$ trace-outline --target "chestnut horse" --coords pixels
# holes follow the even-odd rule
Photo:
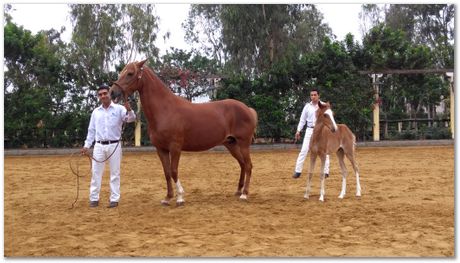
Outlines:
[[[333,153],[336,153],[338,158],[342,174],[342,189],[339,198],[343,200],[346,190],[346,184],[347,170],[344,161],[344,155],[350,160],[356,176],[356,195],[357,197],[361,196],[361,191],[358,166],[355,160],[355,136],[349,128],[344,124],[336,124],[329,103],[324,103],[318,102],[319,107],[316,113],[317,117],[310,144],[310,159],[309,176],[307,182],[304,198],[308,199],[311,186],[311,181],[316,159],[319,156],[321,160],[320,179],[321,188],[319,200],[324,202],[325,188],[325,179],[324,170],[326,155]]]
[[[174,94],[148,66],[144,65],[145,61],[129,63],[120,73],[118,80],[114,82],[110,89],[110,93],[115,97],[124,96],[125,101],[133,92],[138,91],[143,111],[147,119],[149,136],[152,144],[156,147],[158,155],[161,161],[167,185],[167,196],[160,202],[167,206],[174,195],[171,178],[175,181],[177,194],[176,205],[184,205],[184,190],[178,178],[178,167],[181,151],[202,151],[207,150],[217,145],[224,145],[238,162],[241,169],[236,195],[242,200],[247,200],[252,170],[252,164],[250,156],[250,149],[257,123],[257,114],[255,110],[236,100],[229,99],[206,103],[194,104]]]

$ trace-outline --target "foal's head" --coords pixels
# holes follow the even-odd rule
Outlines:
[[[334,132],[338,129],[336,123],[334,119],[332,110],[331,110],[329,102],[323,103],[319,100],[318,105],[319,107],[316,114],[317,114],[317,118],[315,126],[322,124],[329,128],[332,132]]]
[[[111,96],[115,98],[122,96],[127,102],[127,97],[131,95],[135,91],[139,89],[141,83],[142,75],[144,69],[143,66],[147,59],[139,62],[133,62],[126,65],[119,75],[118,80],[114,82],[110,89]]]

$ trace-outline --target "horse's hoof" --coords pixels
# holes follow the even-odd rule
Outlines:
[[[304,197],[305,200],[309,200],[309,195],[305,194]]]
[[[324,202],[324,197],[320,197],[319,200],[319,201]]]
[[[338,196],[339,199],[343,199],[345,197],[341,195]]]
[[[169,206],[170,204],[168,200],[161,200],[161,205],[165,206]]]
[[[241,201],[247,201],[247,195],[243,194],[241,194],[239,198]]]
[[[185,205],[185,201],[177,201],[176,204],[176,206],[181,207],[179,206],[184,206]]]

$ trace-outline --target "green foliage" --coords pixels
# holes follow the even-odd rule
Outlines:
[[[294,47],[297,51],[296,55],[318,49],[322,44],[323,37],[331,34],[330,28],[322,22],[322,16],[313,5],[295,4],[288,5],[278,4],[273,5],[259,4],[249,4],[245,5],[192,5],[187,22],[184,26],[187,31],[187,40],[192,43],[200,42],[208,54],[212,54],[214,59],[220,62],[225,60],[226,75],[241,74],[253,77],[261,75],[270,70],[273,65],[278,63],[284,59],[287,53],[292,53]],[[208,35],[207,39],[201,40],[196,32]]]
[[[81,146],[85,138],[91,112],[98,103],[94,91],[99,84],[113,81],[126,63],[133,61],[138,56],[149,58],[149,62],[171,88],[191,100],[206,93],[214,99],[234,98],[256,109],[259,116],[258,136],[272,138],[276,141],[293,136],[303,107],[309,98],[311,88],[319,88],[322,101],[331,101],[337,122],[347,124],[360,140],[367,140],[371,128],[372,106],[374,102],[370,76],[359,74],[359,70],[398,69],[421,69],[441,67],[454,68],[454,4],[418,5],[385,5],[384,9],[376,5],[364,5],[361,17],[372,25],[366,30],[361,44],[350,34],[342,41],[331,40],[331,31],[314,5],[303,4],[249,5],[192,5],[188,19],[184,24],[189,42],[200,45],[200,49],[189,52],[172,48],[164,57],[158,59],[158,48],[153,44],[157,37],[158,19],[153,13],[154,6],[150,4],[69,4],[73,32],[71,43],[63,43],[59,32],[53,29],[34,34],[15,23],[10,13],[13,4],[5,4],[4,9],[4,63],[5,147],[58,147]],[[435,116],[434,108],[445,98],[448,103],[449,89],[447,80],[433,74],[393,75],[381,75],[378,80],[381,103],[380,112],[383,119],[427,118]],[[423,139],[450,138],[450,129],[421,125],[415,129],[398,133],[390,132],[390,139]],[[134,138],[134,125],[127,125],[124,134],[129,141]],[[143,125],[142,145],[149,144],[146,125]],[[218,85],[209,80],[223,78]],[[142,113],[139,118],[145,123]]]
[[[136,55],[155,58],[158,56],[158,49],[152,43],[156,40],[158,28],[158,17],[153,15],[153,4],[70,4],[70,17],[73,24],[72,40],[66,60],[68,71],[75,84],[75,95],[86,95],[78,100],[83,100],[84,110],[88,111],[96,107],[98,102],[94,90],[103,83],[108,83],[117,78],[118,72],[111,72],[110,67],[119,64],[125,64],[135,59]]]
[[[59,33],[53,30],[41,32],[35,35],[9,21],[5,26],[4,36],[5,54],[4,60],[7,69],[5,73],[5,131],[6,145],[10,147],[53,146],[70,146],[74,139],[73,133],[81,134],[87,127],[88,120],[78,119],[78,113],[73,113],[68,105],[68,93],[71,88],[67,78],[61,54],[65,46],[59,38]]]
[[[241,100],[257,110],[259,114],[259,125],[258,136],[274,138],[276,142],[283,138],[290,138],[295,130],[303,107],[307,101],[310,89],[314,87],[319,88],[322,101],[331,101],[338,122],[347,124],[359,137],[364,137],[370,124],[372,97],[367,78],[359,75],[352,62],[352,58],[346,49],[344,43],[331,41],[327,38],[322,49],[299,60],[284,60],[274,65],[268,73],[251,81],[241,76],[229,79],[224,82],[224,88],[219,90],[217,99],[230,98]]]
[[[189,101],[209,94],[216,88],[213,79],[218,77],[217,73],[219,69],[215,60],[196,54],[192,51],[188,52],[183,50],[172,48],[170,52],[163,56],[160,62],[155,65],[160,77],[165,83],[169,87],[177,94],[184,97]]]

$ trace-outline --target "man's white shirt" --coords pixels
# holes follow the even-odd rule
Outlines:
[[[133,110],[127,112],[126,108],[123,106],[112,102],[106,109],[101,105],[93,110],[88,128],[88,132],[84,147],[90,148],[94,141],[113,141],[121,139],[122,125],[123,122],[132,122],[136,120],[136,116]]]
[[[302,130],[306,123],[308,127],[314,127],[314,126],[316,122],[316,111],[319,107],[318,104],[314,105],[311,101],[305,105],[302,111],[301,115],[297,129],[298,132],[302,131]],[[321,103],[323,103],[322,100]]]

